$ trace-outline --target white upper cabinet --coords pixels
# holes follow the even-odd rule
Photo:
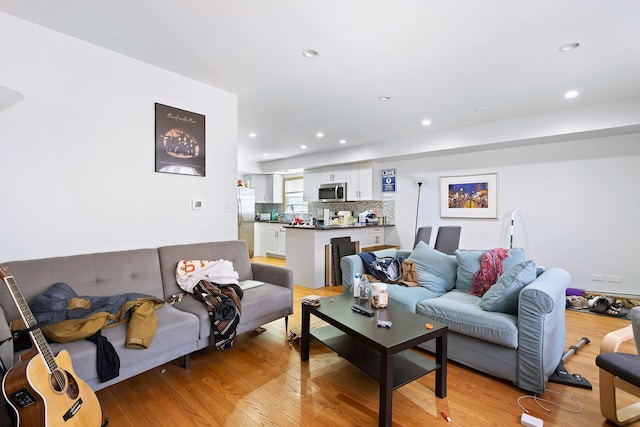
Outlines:
[[[340,165],[336,166],[326,167],[319,169],[320,179],[320,184],[329,183],[336,183],[347,182],[350,172],[349,165]]]
[[[349,178],[347,181],[347,199],[350,201],[381,200],[381,181],[379,164],[372,162],[349,165],[351,166]]]
[[[305,201],[318,201],[318,185],[325,183],[330,183],[347,182],[347,201],[353,201],[376,200],[381,200],[381,188],[380,165],[374,162],[365,162],[359,163],[304,170],[304,195]]]
[[[318,188],[320,184],[320,172],[316,169],[305,169],[303,175],[303,196],[305,201],[309,202],[318,201]]]
[[[249,181],[250,187],[255,189],[255,203],[283,203],[283,179],[282,175],[276,174],[263,174],[261,175],[250,175],[246,177],[246,181]]]

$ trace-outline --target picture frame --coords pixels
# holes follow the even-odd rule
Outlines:
[[[440,177],[440,203],[441,211],[440,216],[444,218],[497,218],[497,173],[486,174]]]
[[[206,172],[205,165],[205,116],[200,114],[158,103],[155,103],[155,171],[161,173],[169,173],[204,177]]]

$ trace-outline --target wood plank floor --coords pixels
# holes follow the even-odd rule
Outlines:
[[[189,369],[182,369],[181,360],[177,360],[97,392],[105,416],[110,418],[110,426],[329,426],[377,426],[378,402],[378,385],[374,380],[322,345],[313,344],[309,363],[300,361],[298,345],[289,345],[283,319],[265,325],[266,333],[250,332],[237,336],[233,349],[219,352],[206,348],[192,354]],[[431,374],[393,391],[393,426],[451,425],[464,426],[518,426],[522,410],[516,401],[527,393],[510,384],[450,362],[448,373],[448,395],[444,400],[434,397],[434,378]],[[628,321],[596,315],[567,311],[567,348],[585,336],[592,342],[582,348],[564,364],[570,373],[579,373],[591,382],[593,390],[584,389],[549,383],[546,393],[540,397],[559,403],[560,407],[541,402],[548,412],[529,398],[522,399],[521,404],[548,426],[573,427],[606,426],[599,410],[598,370],[594,362],[602,337],[608,332],[627,325]],[[300,298],[311,293],[327,296],[341,293],[341,287],[314,289],[295,286],[295,314],[289,318],[290,328],[300,328]],[[582,406],[581,412],[577,413],[574,401],[550,391],[571,395]],[[448,423],[439,415],[443,409],[450,415],[453,423]],[[285,261],[268,258],[267,262],[282,265]],[[624,347],[624,351],[635,352],[630,344]],[[623,402],[630,402],[630,397],[624,395]]]

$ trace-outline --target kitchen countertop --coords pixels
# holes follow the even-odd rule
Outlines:
[[[338,229],[361,228],[386,227],[394,227],[394,224],[388,224],[380,225],[376,224],[360,225],[359,224],[346,226],[329,226],[319,225],[315,226],[303,225],[291,225],[289,224],[284,226],[287,228],[299,229],[320,230],[333,230]]]

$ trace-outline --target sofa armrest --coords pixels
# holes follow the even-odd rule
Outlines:
[[[342,286],[343,293],[348,294],[353,294],[353,279],[356,273],[360,273],[362,274],[366,273],[362,259],[356,254],[342,257],[340,261],[340,266],[342,274]]]
[[[555,370],[559,363],[564,351],[565,341],[565,293],[571,279],[569,274],[566,270],[558,268],[552,268],[543,272],[537,279],[522,289],[519,296],[518,321],[518,386],[526,390],[540,393],[544,392],[547,379]]]
[[[6,369],[10,369],[13,365],[14,357],[14,351],[13,340],[3,341],[9,338],[12,334],[3,309],[0,306],[0,342],[4,341],[0,346],[0,358]]]
[[[288,288],[293,290],[293,273],[291,269],[272,265],[257,263],[251,263],[252,272],[254,280],[261,281]]]
[[[340,261],[340,265],[342,276],[343,293],[348,294],[352,294],[353,283],[353,279],[356,273],[366,274],[366,272],[362,260],[358,254],[343,257]],[[378,257],[387,257],[387,256],[406,259],[410,256],[411,251],[392,249],[385,249],[372,252]]]

